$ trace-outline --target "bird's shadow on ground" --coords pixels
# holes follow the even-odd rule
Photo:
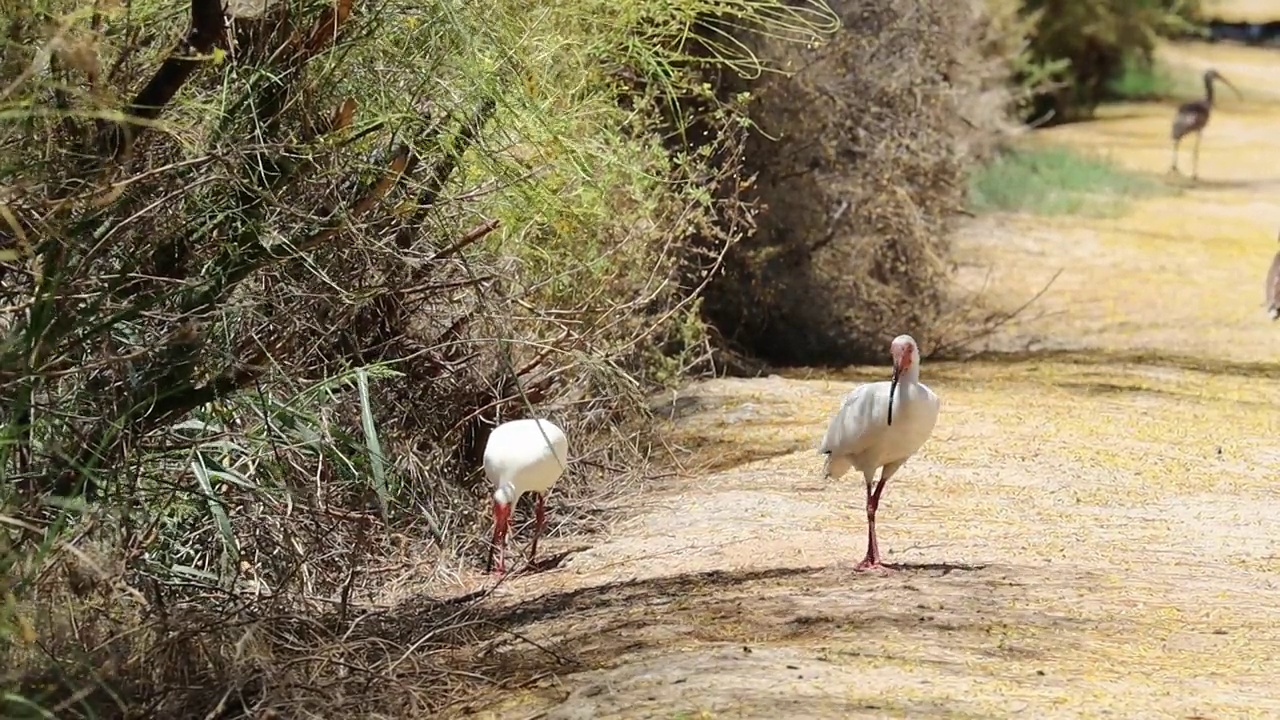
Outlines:
[[[988,568],[988,564],[948,563],[944,562],[936,563],[883,563],[881,566],[896,573],[927,573],[939,575],[945,575],[955,572],[975,572],[984,570]]]
[[[857,573],[848,562],[804,566],[691,572],[656,577],[618,578],[583,586],[592,579],[575,577],[568,587],[551,587],[531,577],[526,585],[517,573],[502,583],[486,582],[484,590],[443,598],[416,595],[395,606],[347,617],[340,613],[321,622],[309,617],[290,628],[287,621],[272,623],[286,638],[319,630],[341,640],[343,647],[398,648],[400,673],[416,667],[470,677],[475,686],[519,687],[543,678],[611,667],[624,658],[671,651],[673,643],[712,646],[825,643],[836,636],[963,637],[983,644],[997,624],[1021,624],[1048,629],[1054,639],[1071,635],[1078,620],[1044,613],[1024,598],[1088,581],[1078,575],[998,563],[900,562],[887,565],[898,572]],[[559,567],[574,549],[543,558],[538,567]],[[370,673],[370,682],[385,681],[386,674]]]
[[[988,350],[964,356],[968,362],[1011,363],[1050,361],[1087,367],[1105,366],[1111,368],[1121,365],[1144,365],[1217,375],[1231,375],[1253,378],[1280,379],[1280,362],[1248,362],[1220,359],[1207,359],[1190,355],[1178,355],[1163,351],[1138,350],[1134,351],[1116,351],[1096,349],[1068,349],[1042,350]],[[930,371],[940,377],[963,382],[969,371],[959,366],[938,368]]]
[[[588,548],[583,547],[569,549],[531,561],[526,562],[518,574],[521,575],[531,575],[538,574],[554,570],[562,566],[569,557]]]
[[[1206,179],[1202,177],[1196,180],[1183,176],[1172,176],[1171,181],[1180,188],[1195,190],[1218,191],[1253,189],[1260,190],[1280,187],[1280,177],[1243,179]]]

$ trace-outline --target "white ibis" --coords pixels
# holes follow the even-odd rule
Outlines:
[[[1195,143],[1193,147],[1193,158],[1192,179],[1198,179],[1198,154],[1202,132],[1210,119],[1215,97],[1213,82],[1217,80],[1223,82],[1242,100],[1242,95],[1234,85],[1214,69],[1209,69],[1204,75],[1205,97],[1200,100],[1184,103],[1178,107],[1171,127],[1172,155],[1171,172],[1178,173],[1178,150],[1181,140],[1188,134],[1195,133]]]
[[[893,374],[891,380],[863,384],[845,396],[840,408],[831,420],[819,452],[825,456],[823,477],[838,481],[851,467],[864,475],[867,495],[868,546],[866,557],[855,569],[882,568],[877,543],[875,524],[877,507],[886,482],[929,438],[937,420],[940,404],[938,396],[919,381],[920,357],[917,342],[910,335],[900,335],[892,341]],[[879,482],[874,482],[877,468],[881,470]]]
[[[1266,281],[1266,296],[1268,308],[1268,312],[1272,320],[1280,319],[1280,253],[1278,251],[1271,264]]]
[[[538,540],[545,526],[545,497],[563,474],[567,461],[567,438],[558,426],[546,419],[520,419],[501,424],[492,430],[486,445],[483,460],[485,475],[494,486],[493,499],[494,532],[485,571],[492,571],[494,550],[498,553],[497,575],[505,575],[505,540],[511,524],[511,510],[525,492],[536,493],[535,529],[530,551],[530,564],[535,560]]]

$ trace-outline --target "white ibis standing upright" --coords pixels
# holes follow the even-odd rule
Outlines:
[[[940,407],[939,397],[919,381],[920,357],[917,342],[910,335],[900,335],[892,341],[893,376],[891,380],[862,384],[845,397],[840,408],[831,420],[819,452],[825,456],[823,476],[837,481],[851,468],[861,472],[865,479],[867,497],[868,545],[866,557],[855,569],[862,570],[881,567],[875,529],[876,511],[886,482],[928,440],[936,423]],[[879,482],[874,482],[877,469],[881,471]]]
[[[494,485],[493,500],[494,531],[485,571],[493,570],[493,552],[498,552],[497,575],[505,574],[505,540],[510,527],[512,509],[525,492],[536,493],[535,529],[530,551],[530,563],[536,558],[537,543],[545,525],[545,497],[562,475],[567,463],[567,438],[558,426],[546,419],[521,419],[500,424],[491,432],[484,451],[483,464],[486,477]]]
[[[1273,321],[1280,318],[1280,252],[1277,252],[1271,264],[1266,281],[1266,296],[1269,315]]]
[[[1219,80],[1232,89],[1235,94],[1242,99],[1242,95],[1234,85],[1213,68],[1204,73],[1205,97],[1200,100],[1184,103],[1177,108],[1171,130],[1172,154],[1171,172],[1179,172],[1177,164],[1180,141],[1188,134],[1195,133],[1195,143],[1193,147],[1193,160],[1192,179],[1198,178],[1198,154],[1202,132],[1209,121],[1214,102],[1214,81]]]

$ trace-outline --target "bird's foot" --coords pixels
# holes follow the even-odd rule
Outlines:
[[[885,566],[880,562],[879,558],[874,558],[868,557],[859,563],[854,569],[859,572],[874,570],[882,572],[892,572],[892,569]]]

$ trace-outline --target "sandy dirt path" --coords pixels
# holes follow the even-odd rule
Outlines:
[[[861,482],[824,488],[815,447],[838,398],[856,382],[884,376],[884,369],[702,383],[686,390],[672,432],[706,467],[637,501],[634,514],[603,540],[553,571],[512,581],[488,602],[517,608],[503,618],[520,633],[486,646],[491,669],[511,676],[514,688],[493,701],[454,708],[453,715],[481,718],[1026,718],[1280,718],[1280,351],[1280,324],[1271,324],[1262,309],[1262,284],[1280,222],[1280,52],[1204,45],[1169,49],[1169,60],[1197,70],[1215,63],[1245,91],[1246,102],[1224,102],[1203,139],[1200,186],[1137,204],[1119,219],[1001,217],[977,222],[960,236],[961,283],[986,286],[990,302],[1017,306],[1061,268],[1063,274],[1031,313],[994,340],[1007,353],[961,364],[924,362],[923,377],[944,399],[936,435],[889,485],[880,512],[881,551],[904,569],[889,575],[854,573],[866,545]],[[1046,131],[1043,140],[1101,149],[1122,164],[1163,177],[1171,106],[1126,106],[1107,109],[1100,121]]]

